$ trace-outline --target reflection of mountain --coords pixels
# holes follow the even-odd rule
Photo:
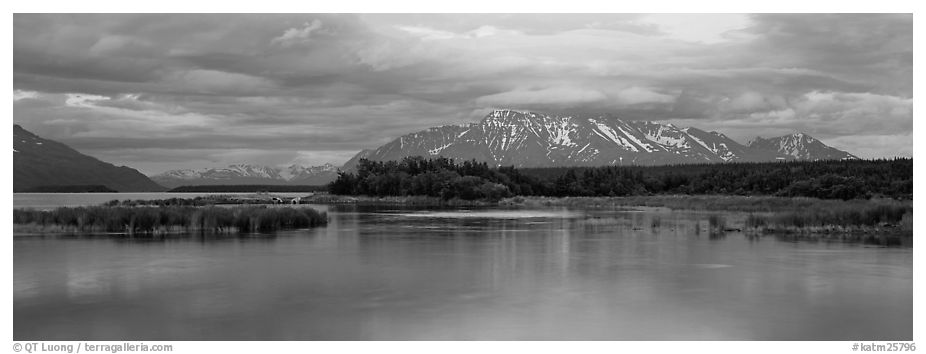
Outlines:
[[[200,170],[184,169],[168,171],[151,177],[152,179],[165,186],[172,188],[181,186],[200,185],[322,185],[332,181],[337,177],[337,167],[330,164],[308,167],[293,165],[286,168],[277,168],[244,164],[235,164],[224,168],[205,168]]]
[[[125,166],[118,167],[81,153],[61,143],[37,136],[17,125],[13,125],[13,148],[14,192],[38,188],[45,190],[60,190],[52,187],[68,186],[67,190],[78,190],[83,191],[83,187],[78,188],[75,186],[86,186],[90,188],[101,186],[121,192],[154,191],[165,190],[163,188],[136,170]]]
[[[581,118],[569,116],[553,116],[537,113],[506,110],[496,110],[478,123],[436,127],[403,136],[374,150],[363,150],[344,165],[345,169],[352,168],[361,157],[379,161],[398,160],[406,156],[440,156],[458,159],[485,161],[493,165],[512,165],[518,167],[582,166],[619,165],[625,164],[648,165],[713,162],[838,159],[856,157],[848,153],[832,148],[805,134],[796,134],[767,139],[759,139],[749,145],[743,145],[718,132],[708,132],[692,127],[680,128],[673,125],[642,121],[626,121],[607,117]]]

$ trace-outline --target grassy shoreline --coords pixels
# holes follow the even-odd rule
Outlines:
[[[382,205],[428,207],[489,207],[493,206],[530,208],[557,207],[612,209],[643,207],[654,207],[707,212],[719,229],[725,228],[723,216],[711,212],[729,212],[740,213],[739,221],[733,230],[762,233],[865,233],[898,232],[912,235],[913,225],[912,201],[887,199],[832,200],[798,197],[691,195],[667,195],[616,197],[514,197],[497,200],[467,200],[420,196],[389,196],[385,197],[336,195],[320,193],[300,198],[299,204],[362,205]],[[58,208],[50,211],[14,210],[14,232],[57,232],[80,231],[143,233],[160,233],[197,230],[209,230],[221,232],[260,231],[317,226],[327,224],[327,215],[309,208],[284,206],[250,205],[246,204],[275,204],[270,194],[257,199],[243,199],[239,196],[225,198],[218,196],[139,201],[112,201],[96,207]],[[238,206],[216,206],[233,203]]]
[[[506,198],[496,202],[483,200],[444,200],[434,197],[416,196],[392,197],[350,196],[322,194],[304,201],[321,204],[392,205],[421,206],[464,206],[551,207],[595,208],[609,209],[613,208],[658,207],[676,210],[688,210],[710,212],[735,212],[748,214],[742,226],[738,226],[735,230],[764,233],[860,233],[897,232],[912,234],[913,227],[912,200],[879,199],[842,201],[801,197],[692,195],[670,195],[615,197],[518,197]],[[711,218],[720,218],[712,214]]]
[[[14,232],[100,232],[134,234],[161,234],[184,231],[237,232],[267,232],[279,230],[307,228],[327,225],[327,213],[317,211],[311,208],[252,206],[222,207],[210,206],[199,207],[175,205],[158,207],[144,206],[137,207],[115,206],[61,207],[51,210],[14,209],[13,214]]]
[[[908,200],[901,201],[890,199],[858,199],[845,201],[839,200],[798,197],[710,195],[709,195],[654,195],[650,196],[602,197],[516,197],[502,199],[498,204],[512,206],[563,206],[586,207],[662,207],[681,210],[737,211],[746,212],[772,212],[789,211],[817,207],[828,207],[878,205],[904,205],[912,207],[912,201]]]
[[[658,195],[654,196],[613,197],[571,197],[557,198],[535,197],[515,197],[502,200],[499,205],[529,207],[552,206],[608,208],[623,207],[662,207],[676,210],[715,211],[748,213],[741,230],[764,233],[863,233],[896,231],[912,235],[913,225],[913,204],[911,200],[875,199],[865,200],[861,199],[845,201],[797,197],[789,197]]]

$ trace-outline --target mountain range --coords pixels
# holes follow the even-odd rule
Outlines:
[[[322,185],[332,181],[337,177],[338,168],[330,164],[308,167],[296,165],[292,165],[286,168],[281,168],[244,164],[234,164],[226,167],[214,168],[205,168],[197,170],[189,169],[180,169],[167,171],[163,173],[151,176],[152,180],[166,187],[173,188],[181,186],[204,185]]]
[[[854,155],[828,146],[807,134],[799,133],[770,138],[757,138],[747,144],[741,144],[719,132],[702,130],[694,127],[680,128],[670,124],[645,121],[626,121],[612,117],[594,117],[586,118],[510,110],[496,110],[477,123],[435,127],[402,136],[378,148],[359,152],[340,169],[353,170],[361,157],[377,161],[399,160],[407,156],[443,157],[486,162],[494,166],[545,167],[620,165],[659,165],[670,164],[812,160],[857,159]],[[237,163],[222,168],[178,169],[147,177],[136,170],[125,166],[118,167],[83,154],[61,143],[37,136],[14,124],[14,191],[25,191],[39,187],[62,186],[103,186],[120,192],[155,191],[189,185],[322,185],[336,179],[339,168],[331,164],[307,167],[297,165],[281,168]]]
[[[854,155],[828,146],[807,134],[799,133],[770,138],[758,138],[745,145],[715,131],[705,131],[694,127],[680,128],[672,124],[643,121],[626,121],[612,117],[599,117],[583,118],[571,116],[548,115],[534,112],[509,110],[496,110],[477,123],[436,127],[402,136],[376,149],[361,151],[344,165],[344,170],[352,170],[361,158],[379,161],[398,160],[408,156],[443,157],[465,160],[475,159],[496,166],[539,167],[622,165],[653,165],[720,162],[748,162],[808,160],[857,159]]]
[[[13,124],[13,187],[14,193],[44,188],[66,186],[103,186],[119,192],[134,192],[163,191],[163,187],[157,184],[135,169],[124,166],[115,166],[79,152],[62,143],[42,138],[26,130],[19,125]]]

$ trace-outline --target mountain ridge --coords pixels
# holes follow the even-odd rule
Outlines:
[[[24,129],[19,124],[13,124],[13,152],[14,192],[21,192],[36,188],[69,187],[85,185],[101,185],[119,192],[138,192],[161,191],[166,190],[135,169],[125,166],[116,166],[80,152],[60,142],[42,138]]]
[[[544,167],[621,165],[656,165],[715,162],[755,162],[785,160],[857,159],[854,155],[828,146],[803,132],[778,137],[758,139],[752,143],[744,145],[716,131],[709,132],[693,127],[680,128],[670,123],[659,123],[648,121],[625,121],[613,116],[581,117],[562,115],[548,115],[536,112],[505,109],[493,111],[477,123],[433,127],[401,136],[379,148],[363,150],[344,164],[343,169],[352,170],[360,158],[382,161],[397,160],[407,156],[445,157],[486,162],[493,166]]]
[[[319,166],[302,166],[293,164],[284,168],[239,163],[229,165],[225,167],[207,167],[196,170],[190,169],[181,169],[171,170],[149,176],[153,180],[170,188],[191,185],[246,185],[250,184],[273,185],[322,185],[334,180],[337,176],[338,167],[329,163]]]

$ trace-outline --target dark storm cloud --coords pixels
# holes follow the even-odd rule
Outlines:
[[[755,15],[756,25],[749,31],[761,37],[751,44],[752,48],[763,55],[768,64],[784,67],[799,67],[817,70],[850,80],[861,82],[869,82],[874,85],[873,92],[908,97],[912,96],[912,20],[912,14],[822,14],[818,15]]]
[[[206,161],[243,163],[221,149],[238,152],[242,159],[339,163],[361,148],[373,148],[400,135],[433,126],[478,120],[493,108],[529,109],[563,114],[610,115],[631,119],[666,120],[722,131],[738,139],[803,130],[875,157],[910,150],[912,125],[912,16],[799,14],[751,15],[524,14],[264,15],[103,14],[55,15],[14,15],[14,120],[37,133],[154,173],[188,155],[191,168]],[[871,148],[872,141],[888,145]]]

